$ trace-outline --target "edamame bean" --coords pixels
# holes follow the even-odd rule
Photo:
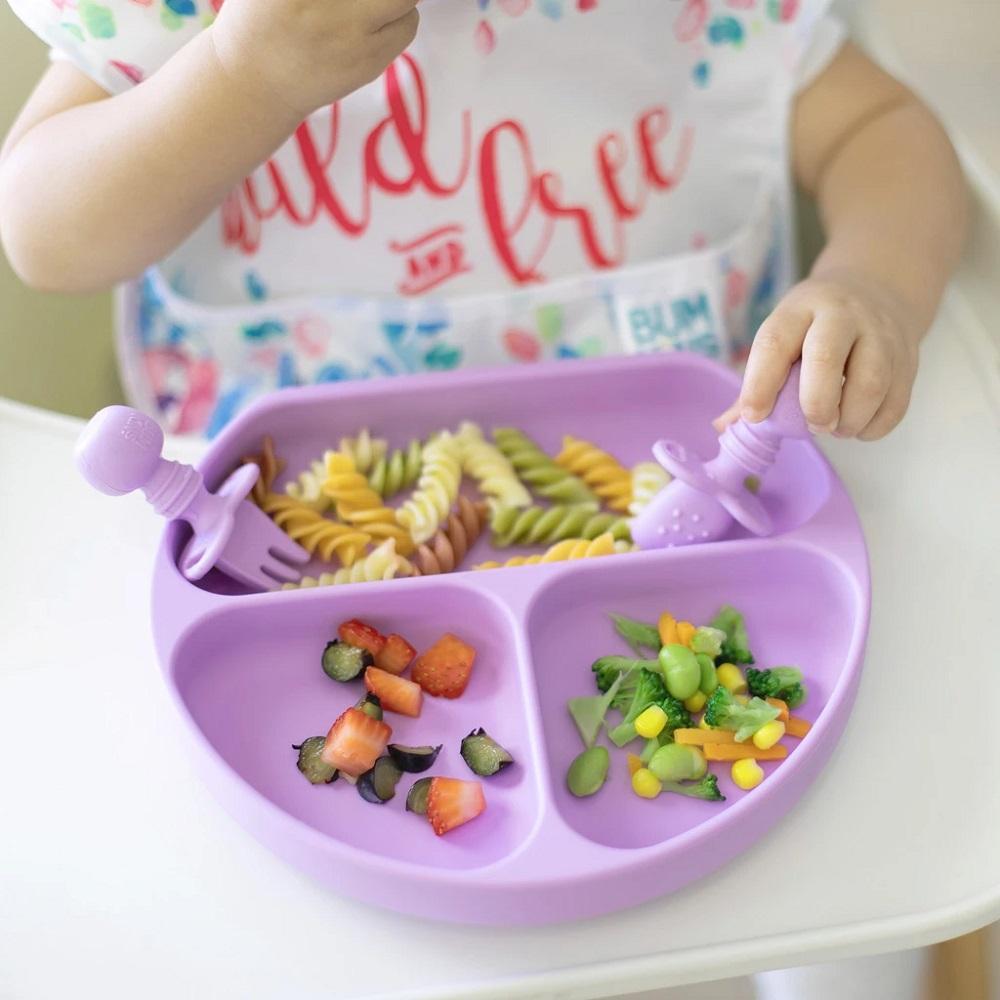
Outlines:
[[[647,768],[662,781],[668,782],[695,779],[702,777],[707,769],[707,763],[699,750],[691,746],[672,743],[663,746],[654,753]]]
[[[595,794],[605,784],[610,764],[610,756],[605,746],[595,746],[581,752],[571,764],[567,774],[567,785],[573,796],[586,797]]]
[[[692,696],[699,688],[701,681],[701,668],[695,655],[688,647],[678,644],[664,645],[659,654],[659,658],[668,692],[677,699],[683,701]]]
[[[714,663],[711,657],[704,653],[696,655],[696,659],[699,665],[700,671],[700,679],[699,690],[707,696],[711,694],[718,685],[718,679]]]

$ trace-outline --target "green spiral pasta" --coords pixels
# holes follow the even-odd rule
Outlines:
[[[404,449],[396,449],[378,459],[368,474],[369,485],[384,498],[392,496],[415,483],[419,477],[421,469],[423,448],[419,440],[413,439]]]
[[[582,480],[572,473],[562,468],[533,441],[516,428],[499,428],[492,432],[497,445],[514,467],[521,479],[542,497],[561,503],[597,503],[597,498]]]
[[[599,512],[594,504],[558,505],[547,508],[535,506],[524,509],[498,504],[493,510],[491,518],[494,546],[505,547],[517,544],[550,544],[570,538],[590,540],[609,532],[615,540],[632,541],[627,518],[616,514]]]

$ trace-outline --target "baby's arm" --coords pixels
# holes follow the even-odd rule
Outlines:
[[[67,62],[52,65],[28,102],[0,152],[0,236],[12,265],[27,283],[50,291],[96,290],[135,275],[177,246],[248,173],[266,159],[312,110],[336,100],[373,79],[412,41],[418,21],[414,0],[229,0],[216,21],[134,89],[111,98]]]
[[[868,441],[889,433],[905,414],[917,368],[919,344],[931,324],[945,286],[959,256],[966,226],[966,194],[960,167],[949,140],[932,114],[914,95],[848,43],[822,75],[799,96],[794,113],[792,137],[796,180],[817,199],[828,242],[807,279],[790,290],[757,332],[749,357],[738,409],[747,419],[760,420],[767,415],[792,363],[802,356],[801,404],[813,428]]]

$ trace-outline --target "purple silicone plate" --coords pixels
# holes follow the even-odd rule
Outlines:
[[[733,538],[708,545],[525,568],[263,594],[247,594],[211,575],[196,585],[182,578],[175,561],[186,536],[182,525],[170,525],[155,568],[153,614],[157,644],[168,682],[193,735],[198,760],[212,789],[240,822],[276,853],[338,891],[410,914],[466,922],[522,925],[580,918],[622,908],[671,891],[721,866],[753,843],[801,796],[830,754],[845,725],[858,683],[870,605],[866,552],[858,521],[840,482],[811,443],[787,441],[761,493],[780,533],[773,539]],[[666,796],[649,803],[628,790],[624,752],[615,751],[608,785],[593,799],[575,800],[564,787],[565,770],[581,746],[565,707],[567,698],[592,691],[589,664],[602,653],[627,651],[605,618],[608,610],[653,620],[663,609],[702,622],[723,602],[744,610],[755,654],[763,665],[795,663],[806,671],[811,697],[800,713],[816,723],[806,738],[749,794],[734,788],[724,765],[713,765],[728,800],[722,805]],[[363,425],[397,445],[468,418],[485,427],[516,425],[552,450],[566,432],[593,439],[628,464],[648,457],[653,440],[667,435],[710,456],[715,441],[709,420],[729,402],[738,385],[732,373],[693,355],[657,355],[608,361],[564,362],[511,372],[474,372],[282,391],[245,412],[215,441],[201,468],[213,486],[269,432],[292,473]],[[290,744],[324,732],[363,689],[327,680],[318,657],[340,621],[356,616],[405,635],[420,648],[452,629],[478,648],[477,665],[467,693],[456,702],[427,698],[420,720],[388,715],[397,742],[446,744],[432,773],[473,778],[458,753],[460,739],[482,725],[514,754],[517,765],[484,782],[489,806],[483,817],[441,839],[403,807],[409,775],[393,801],[381,807],[366,803],[347,783],[312,787],[297,773]],[[484,537],[466,564],[494,554]]]

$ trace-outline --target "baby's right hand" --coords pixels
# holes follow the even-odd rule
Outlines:
[[[254,85],[303,118],[320,107],[329,105],[378,77],[415,38],[419,17],[416,7],[418,0],[227,0],[210,31],[218,58],[226,72],[241,84]]]

